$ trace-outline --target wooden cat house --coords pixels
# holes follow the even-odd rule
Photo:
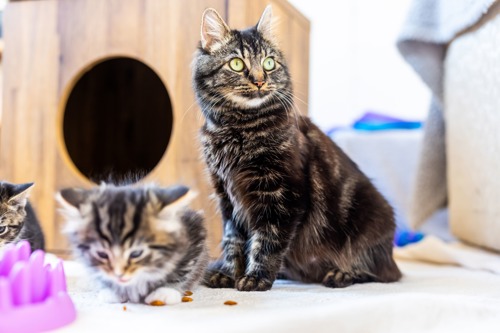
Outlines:
[[[47,238],[47,247],[51,250],[64,250],[66,246],[54,197],[56,190],[70,186],[89,187],[102,180],[131,176],[165,185],[183,183],[197,190],[200,194],[193,206],[206,212],[213,254],[223,231],[215,204],[209,197],[212,192],[200,157],[197,134],[203,121],[191,87],[191,61],[200,37],[201,14],[208,7],[214,7],[233,28],[242,28],[256,24],[265,6],[270,2],[279,21],[277,32],[293,76],[299,109],[305,113],[308,94],[309,22],[286,1],[241,0],[33,0],[9,2],[4,13],[4,28],[5,51],[3,57],[4,79],[4,99],[0,137],[0,178],[14,182],[34,181],[36,185],[32,197]]]

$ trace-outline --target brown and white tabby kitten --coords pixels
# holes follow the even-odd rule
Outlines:
[[[291,80],[283,54],[276,45],[271,29],[271,8],[267,7],[256,26],[243,31],[231,30],[214,9],[208,9],[203,13],[200,45],[194,61],[194,90],[206,122],[200,131],[204,155],[219,202],[224,224],[223,251],[221,258],[210,266],[205,283],[212,288],[235,287],[240,291],[269,290],[278,275],[306,282],[319,282],[328,287],[345,287],[354,283],[397,281],[402,276],[392,257],[392,244],[395,227],[392,208],[369,180],[341,150],[307,118],[296,113],[292,104],[293,97]]]
[[[0,181],[0,248],[9,243],[16,243],[22,240],[27,240],[30,244],[32,250],[44,249],[44,236],[34,210],[28,200],[29,194],[34,184],[33,183],[19,184],[13,184],[8,182]]]
[[[76,257],[84,263],[104,286],[99,297],[105,302],[144,302],[149,304],[156,300],[168,304],[175,304],[180,302],[184,291],[194,288],[202,278],[208,262],[208,255],[206,243],[206,231],[203,217],[198,213],[186,207],[192,196],[187,187],[181,186],[164,188],[153,186],[126,186],[103,185],[89,190],[70,188],[60,191],[58,199],[63,207],[62,211],[67,220],[66,230]]]

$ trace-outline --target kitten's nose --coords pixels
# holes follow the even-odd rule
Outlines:
[[[125,273],[123,269],[121,268],[115,267],[113,271],[114,275],[118,278],[121,278]]]

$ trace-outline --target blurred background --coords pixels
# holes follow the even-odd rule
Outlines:
[[[341,125],[349,125],[368,110],[382,113],[410,120],[423,120],[427,113],[430,93],[415,73],[402,58],[398,52],[395,43],[399,32],[407,15],[411,0],[382,0],[378,1],[366,0],[333,1],[311,0],[289,0],[293,5],[311,20],[309,112],[313,119],[325,130]]]
[[[309,114],[325,131],[338,126],[349,125],[367,111],[375,111],[410,120],[423,120],[426,116],[429,100],[429,91],[398,53],[395,44],[396,38],[406,16],[411,0],[381,0],[376,2],[369,0],[332,1],[312,0],[291,0],[289,1],[311,21],[310,50]],[[0,0],[0,10],[4,8],[8,0]]]

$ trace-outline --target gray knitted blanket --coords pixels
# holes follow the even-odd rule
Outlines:
[[[447,205],[446,157],[445,134],[446,125],[442,101],[443,97],[443,61],[446,55],[447,44],[459,33],[477,23],[497,0],[413,0],[411,7],[397,42],[397,47],[404,58],[414,69],[432,92],[429,112],[424,131],[424,136],[418,169],[416,176],[409,220],[412,227],[417,228],[431,216],[438,209]]]

